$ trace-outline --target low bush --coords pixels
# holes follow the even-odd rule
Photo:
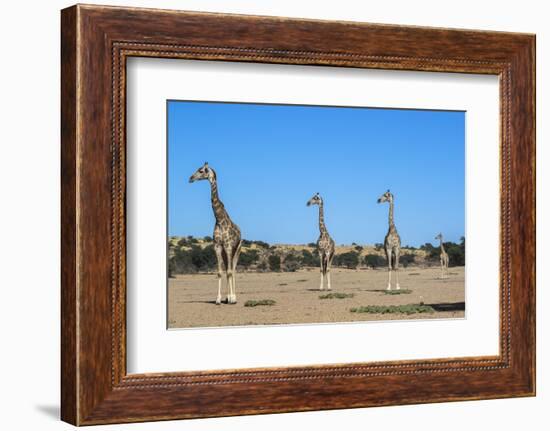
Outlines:
[[[375,305],[363,306],[350,309],[350,312],[358,313],[381,314],[406,314],[408,315],[420,313],[434,313],[435,311],[431,306],[420,304],[409,304],[405,305],[391,305],[383,306]]]
[[[261,300],[247,300],[244,305],[246,307],[266,306],[272,306],[276,304],[276,301],[271,299],[263,299]]]

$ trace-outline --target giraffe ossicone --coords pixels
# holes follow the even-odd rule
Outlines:
[[[215,171],[205,162],[189,179],[190,183],[202,180],[206,180],[210,183],[212,208],[216,219],[213,238],[217,262],[218,274],[218,292],[216,300],[216,304],[221,304],[221,298],[222,276],[225,271],[226,277],[228,294],[227,295],[227,304],[234,304],[237,302],[236,295],[236,283],[235,276],[237,264],[241,250],[242,243],[240,229],[230,218],[218,194],[217,177]]]

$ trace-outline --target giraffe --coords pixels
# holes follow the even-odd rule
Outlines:
[[[230,218],[218,196],[217,177],[215,171],[205,162],[203,166],[197,169],[195,173],[189,179],[190,183],[201,180],[208,180],[211,188],[211,201],[214,214],[216,220],[213,235],[218,271],[217,275],[218,279],[218,292],[216,302],[217,305],[221,304],[221,297],[222,275],[225,268],[228,292],[227,299],[227,304],[236,304],[236,285],[235,276],[236,268],[242,245],[240,229]]]
[[[324,290],[324,281],[325,275],[327,280],[327,289],[331,291],[331,278],[330,273],[332,260],[335,252],[335,243],[328,233],[324,220],[324,210],[323,201],[318,192],[307,202],[307,206],[315,205],[319,205],[319,225],[320,235],[317,244],[318,251],[320,259],[320,269],[321,273],[320,290]]]
[[[386,234],[384,243],[385,251],[388,263],[388,285],[386,290],[391,291],[391,273],[394,269],[396,276],[396,290],[400,289],[398,274],[400,250],[401,245],[400,238],[395,225],[393,216],[394,204],[394,197],[388,189],[377,201],[379,203],[389,202],[389,211],[388,222],[389,226],[387,234]]]
[[[439,233],[435,238],[435,239],[440,241],[440,248],[441,252],[440,255],[441,273],[441,277],[439,278],[446,278],[448,277],[448,273],[449,257],[444,248],[443,241],[443,237],[442,233]]]

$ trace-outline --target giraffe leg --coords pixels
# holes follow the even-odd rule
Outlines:
[[[230,262],[227,271],[227,292],[226,303],[228,304],[232,304],[233,302],[233,281],[234,283],[233,275],[232,262],[230,259]]]
[[[237,271],[236,270],[238,262],[239,257],[241,252],[242,240],[237,247],[237,249],[233,257],[232,262],[233,266],[232,281],[232,302],[230,302],[234,304],[237,302],[236,297],[236,280],[235,276]]]
[[[218,281],[218,292],[216,302],[217,306],[221,304],[221,294],[222,280],[222,276],[224,269],[223,254],[222,256],[223,251],[223,247],[219,244],[214,245],[216,255],[218,271],[217,275]]]
[[[391,289],[391,281],[392,261],[392,255],[391,248],[387,247],[385,249],[387,259],[388,267],[388,283],[387,288],[386,290],[390,291]]]
[[[324,271],[325,266],[324,261],[325,259],[324,254],[321,254],[320,257],[320,286],[319,290],[324,290],[324,277],[325,269]]]
[[[329,291],[332,290],[331,285],[331,265],[334,254],[334,252],[329,258],[327,264],[326,272],[327,276],[327,288]]]
[[[232,248],[225,248],[226,255],[227,259],[226,263],[227,269],[226,268],[227,286],[227,298],[226,300],[227,304],[232,304],[233,298],[233,252]]]
[[[399,279],[399,265],[400,249],[398,248],[396,248],[394,252],[395,256],[395,264],[394,268],[396,277],[396,289],[399,290],[400,290]]]
[[[227,304],[233,304],[233,272],[230,268],[227,271],[227,296],[226,300]]]
[[[399,277],[399,273],[398,269],[395,270],[396,280],[396,290],[400,290]]]

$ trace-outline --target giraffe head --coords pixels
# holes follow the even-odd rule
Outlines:
[[[215,173],[212,168],[209,167],[207,162],[205,162],[204,165],[197,169],[193,175],[189,178],[189,182],[192,183],[196,181],[203,180],[209,180],[209,181],[215,178]]]
[[[393,200],[393,196],[390,192],[390,190],[387,190],[383,195],[378,198],[377,203],[392,202]]]
[[[319,193],[317,193],[307,202],[307,206],[316,205],[321,205],[323,202],[322,198],[320,197]]]
[[[441,240],[441,241],[443,240],[443,236],[442,233],[440,233],[434,238],[437,240]]]

